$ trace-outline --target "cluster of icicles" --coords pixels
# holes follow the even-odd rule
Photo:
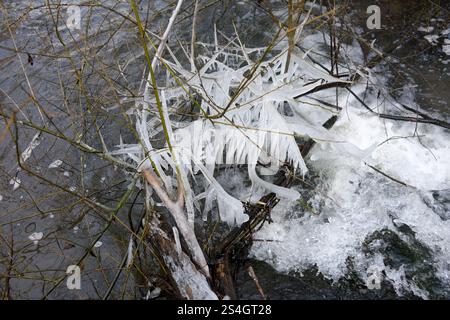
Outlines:
[[[254,194],[261,192],[274,192],[278,197],[293,200],[301,196],[297,191],[277,186],[261,178],[257,172],[258,163],[271,168],[263,170],[265,175],[276,173],[281,164],[288,163],[300,174],[305,174],[307,170],[295,137],[307,137],[323,144],[338,146],[344,152],[362,159],[368,154],[330,133],[319,123],[315,123],[302,109],[302,103],[297,101],[295,97],[312,90],[316,87],[331,82],[347,82],[341,79],[331,76],[308,59],[307,55],[294,50],[288,55],[287,47],[279,49],[278,53],[263,61],[252,61],[250,57],[261,56],[265,48],[247,49],[230,42],[225,46],[200,44],[206,53],[197,57],[203,64],[198,70],[189,70],[182,65],[168,47],[171,59],[163,60],[168,75],[165,86],[159,89],[165,120],[169,130],[169,136],[173,149],[171,154],[167,147],[157,149],[150,144],[152,139],[161,134],[162,128],[154,95],[146,94],[133,113],[136,118],[136,128],[141,144],[120,144],[113,153],[131,159],[140,170],[144,168],[156,168],[165,187],[170,193],[176,183],[174,177],[175,167],[179,165],[185,189],[186,205],[189,220],[193,222],[195,210],[201,211],[201,203],[204,199],[203,218],[216,201],[221,220],[232,226],[239,225],[248,220],[241,201],[228,194],[213,176],[217,165],[246,165]],[[194,121],[173,121],[174,115],[179,107],[191,101],[194,95],[203,97],[198,105],[208,117],[200,116]],[[189,174],[195,179],[199,172],[206,178],[206,189],[196,195],[189,183]],[[176,74],[184,85],[171,79],[170,74]],[[239,90],[237,97],[232,96]]]

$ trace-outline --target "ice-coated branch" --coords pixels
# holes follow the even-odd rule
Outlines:
[[[180,10],[183,0],[178,0],[177,5],[172,13],[165,31],[162,36],[160,40],[160,43],[151,64],[151,68],[155,71],[157,61],[162,55],[166,46],[167,41],[171,30],[177,16]],[[148,92],[150,88],[150,80],[151,82],[150,75],[151,77],[150,72],[147,79],[147,83],[145,88],[145,92],[144,97]]]
[[[205,257],[196,237],[193,229],[186,217],[183,207],[184,202],[183,199],[183,193],[179,190],[178,199],[175,201],[172,200],[162,186],[157,177],[150,169],[144,169],[142,173],[148,182],[169,211],[172,215],[175,221],[179,231],[182,235],[190,251],[193,260],[209,279],[210,275],[209,270]]]
[[[162,230],[159,226],[159,223],[155,217],[151,223],[151,237],[152,241],[156,246],[162,257],[179,292],[180,296],[186,299],[203,300],[217,300],[218,298],[216,294],[212,289],[206,276],[201,272],[198,269],[184,252],[180,250],[178,244],[168,237],[167,233]]]
[[[202,250],[195,235],[194,228],[187,219],[184,210],[184,202],[190,197],[184,185],[187,181],[184,172],[177,162],[175,153],[172,147],[172,132],[166,104],[166,100],[163,91],[161,100],[159,94],[154,71],[158,59],[162,54],[171,29],[181,7],[183,0],[179,0],[171,16],[167,27],[162,37],[154,58],[150,64],[150,58],[145,39],[145,35],[135,1],[131,0],[132,7],[136,18],[149,69],[148,80],[145,87],[144,96],[144,102],[149,104],[149,89],[153,86],[154,95],[165,137],[175,168],[176,174],[178,181],[178,198],[175,202],[170,198],[166,190],[160,183],[156,175],[151,170],[147,169],[143,170],[143,174],[147,181],[152,187],[163,202],[172,215],[178,228],[184,239],[190,252],[192,259],[208,279],[210,277],[209,269]],[[149,140],[148,132],[146,131],[147,123],[147,112],[144,107],[141,111],[141,119],[142,123],[138,123],[138,127],[143,127],[140,131],[141,136],[149,152],[153,149]],[[190,213],[190,200],[186,205]],[[154,162],[155,166],[158,164]]]
[[[192,25],[191,45],[191,58],[190,56],[191,62],[191,72],[195,72],[196,68],[195,63],[196,51],[195,47],[196,37],[196,25],[198,13],[198,0],[195,1],[193,20]]]

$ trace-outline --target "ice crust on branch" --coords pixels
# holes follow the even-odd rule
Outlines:
[[[168,47],[171,59],[161,60],[167,70],[167,84],[159,89],[165,113],[164,117],[170,128],[170,138],[174,155],[166,148],[155,149],[149,141],[162,132],[161,123],[156,118],[156,99],[150,94],[146,94],[138,109],[133,111],[136,118],[136,129],[142,144],[121,145],[112,153],[125,155],[141,168],[155,168],[168,192],[173,190],[174,184],[172,176],[175,170],[174,156],[181,167],[189,220],[193,222],[194,206],[200,208],[200,200],[205,199],[204,214],[213,208],[213,201],[217,202],[221,220],[232,226],[239,225],[248,220],[241,201],[228,194],[214,178],[214,172],[218,165],[246,165],[253,190],[277,193],[277,197],[294,200],[300,197],[298,191],[277,186],[257,174],[259,164],[269,165],[274,175],[283,164],[288,163],[298,172],[303,175],[308,171],[295,137],[309,137],[318,142],[333,146],[335,142],[342,151],[362,159],[368,155],[336,135],[331,135],[317,120],[316,111],[310,109],[306,112],[296,97],[326,83],[347,81],[329,75],[295,49],[288,60],[287,47],[262,61],[257,61],[266,48],[247,49],[239,46],[233,40],[223,46],[198,43],[204,50],[198,57],[202,66],[193,72],[189,66],[184,67]],[[189,103],[198,108],[199,116],[195,120],[175,121],[179,109]],[[202,174],[207,182],[205,190],[195,195],[189,183],[188,174],[195,180],[198,173]],[[173,80],[173,73],[178,77],[178,81]]]

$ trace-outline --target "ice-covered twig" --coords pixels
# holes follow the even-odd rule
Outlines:
[[[169,270],[170,274],[176,285],[180,295],[185,299],[204,300],[218,300],[217,296],[211,288],[205,275],[198,270],[198,269],[184,252],[179,250],[178,245],[159,227],[159,223],[154,218],[151,224],[151,233],[152,241],[155,245],[160,253],[165,264]]]
[[[179,191],[178,197],[176,201],[172,200],[162,186],[155,174],[149,169],[144,169],[143,174],[147,181],[152,187],[167,208],[171,213],[179,230],[188,246],[193,260],[209,279],[210,275],[209,270],[205,257],[196,237],[193,229],[187,219],[183,207],[184,200],[183,199],[183,193]]]

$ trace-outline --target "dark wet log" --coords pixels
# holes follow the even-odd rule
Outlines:
[[[215,262],[211,267],[213,282],[213,286],[217,292],[218,292],[223,296],[227,296],[233,300],[237,299],[236,293],[234,285],[234,279],[232,270],[230,268],[229,254],[225,254],[220,257],[216,257]]]

